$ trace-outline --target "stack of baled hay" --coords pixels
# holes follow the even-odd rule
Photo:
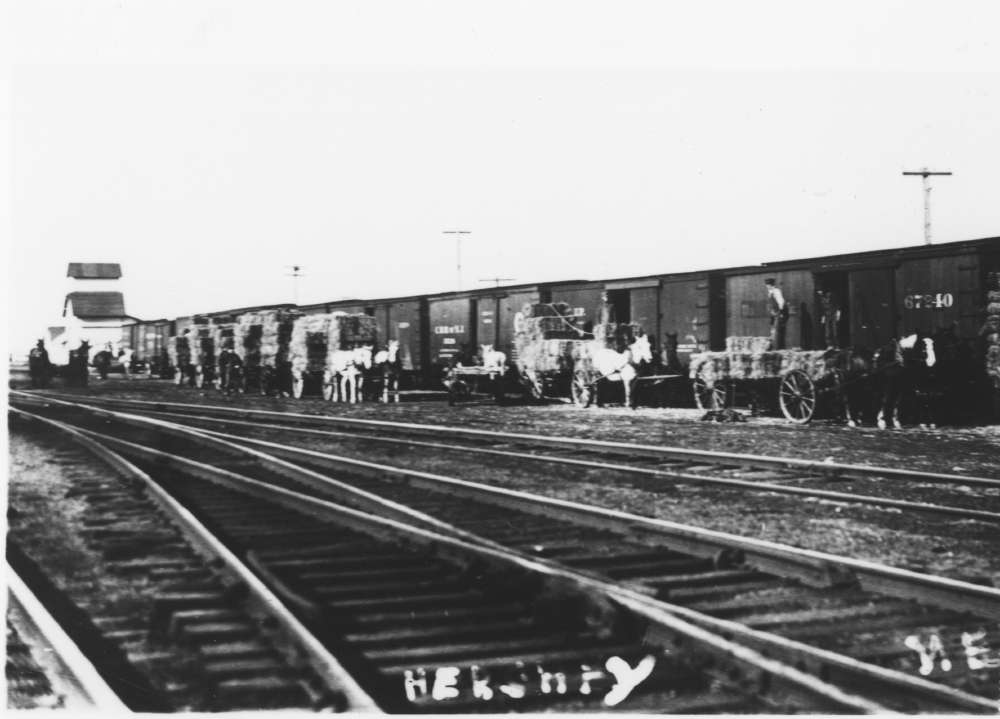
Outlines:
[[[514,335],[514,347],[517,367],[523,373],[529,370],[540,373],[558,373],[572,369],[576,349],[587,335],[582,329],[581,319],[572,315],[569,305],[562,303],[525,305],[521,313],[523,320]]]
[[[355,314],[333,313],[336,317],[331,327],[330,346],[340,350],[347,350],[366,345],[375,345],[377,341],[377,322],[374,317],[362,314]]]
[[[987,319],[982,331],[986,346],[985,360],[987,375],[991,380],[996,391],[1000,392],[1000,272],[989,272],[987,278],[987,304],[986,309]]]
[[[241,356],[248,367],[275,366],[279,354],[281,341],[279,336],[282,317],[285,313],[279,310],[264,310],[266,311],[251,312],[240,315],[234,329],[234,350]],[[254,326],[261,327],[259,339],[252,336]]]
[[[175,368],[191,365],[191,350],[188,336],[176,336],[170,338],[167,344],[167,349],[170,365]]]
[[[288,345],[288,359],[291,363],[293,372],[299,374],[304,372],[321,373],[331,364],[333,352],[344,351],[364,345],[375,345],[377,341],[377,323],[375,318],[367,315],[351,315],[341,312],[330,313],[304,316],[298,318],[294,322]]]
[[[304,373],[321,373],[326,369],[329,346],[329,335],[336,318],[344,313],[324,313],[326,314],[304,315],[294,321],[288,349],[288,359],[296,376],[300,376]]]
[[[792,369],[801,370],[816,383],[835,369],[840,355],[822,350],[811,351],[795,350],[769,350],[770,342],[769,337],[726,337],[726,352],[704,352],[691,355],[689,375],[692,379],[702,378],[710,387],[723,379],[742,380],[776,379]]]

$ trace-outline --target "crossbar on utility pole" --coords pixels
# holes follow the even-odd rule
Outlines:
[[[496,287],[500,287],[500,282],[505,281],[513,281],[517,278],[494,277],[490,278],[479,279],[479,282],[496,282]]]
[[[461,240],[463,236],[471,234],[471,231],[465,230],[445,230],[443,234],[456,236],[457,275],[457,289],[462,290],[462,276],[461,253]]]
[[[921,176],[923,180],[924,204],[924,218],[925,244],[930,245],[932,241],[931,236],[930,196],[931,190],[929,177],[933,175],[949,176],[953,174],[951,171],[930,171],[926,167],[919,171],[905,171],[901,174],[905,176]]]

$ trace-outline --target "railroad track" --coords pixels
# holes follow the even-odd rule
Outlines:
[[[470,708],[550,707],[565,710],[615,706],[672,712],[733,711],[808,711],[875,712],[885,708],[674,616],[647,597],[625,587],[509,550],[461,539],[458,532],[442,533],[283,488],[293,473],[278,471],[275,463],[235,461],[257,478],[190,459],[191,453],[164,452],[15,409],[15,425],[65,432],[126,473],[147,473],[194,513],[231,551],[245,558],[281,598],[270,603],[292,607],[320,644],[337,649],[337,655],[384,709],[392,711],[466,711]],[[227,665],[239,664],[245,672],[259,665],[260,647],[247,640],[249,627],[217,604],[212,607],[171,607],[154,615],[153,625],[214,636],[212,643],[198,646],[200,654],[225,655]]]
[[[620,477],[630,476],[644,488],[659,486],[667,490],[681,484],[773,494],[933,515],[948,519],[1000,523],[1000,479],[869,466],[602,441],[332,416],[289,413],[216,406],[88,397],[87,403],[139,413],[214,430],[221,426],[297,434],[303,437],[353,440],[514,461],[546,464],[588,470],[603,470]],[[909,497],[930,493],[932,502],[899,497],[901,487]],[[57,399],[74,401],[73,397],[52,396]],[[842,489],[849,482],[850,492]]]
[[[217,467],[248,461],[238,442],[285,459],[282,482],[291,482],[316,493],[360,503],[377,503],[374,494],[389,502],[389,511],[452,526],[455,533],[473,534],[492,546],[509,546],[527,554],[548,559],[594,579],[602,577],[656,602],[662,610],[845,686],[862,687],[866,697],[905,710],[996,711],[996,671],[966,660],[998,638],[985,632],[1000,620],[1000,591],[675,524],[475,484],[262,441],[234,437],[211,439],[209,435],[156,420],[107,412],[92,413],[63,406],[78,422],[99,424],[119,442],[178,444]],[[955,666],[944,672],[941,656],[951,657]],[[929,654],[936,640],[943,643],[942,654]],[[256,462],[279,462],[257,452]],[[928,680],[919,671],[929,658]]]
[[[7,557],[29,584],[54,607],[53,614],[63,626],[72,628],[73,639],[93,661],[130,710],[159,712],[186,709],[213,711],[260,708],[350,708],[369,711],[375,706],[337,662],[291,614],[278,608],[275,596],[221,543],[181,505],[132,464],[79,435],[73,436],[82,447],[15,419],[14,434],[42,444],[71,473],[72,485],[66,499],[83,502],[82,538],[88,554],[101,566],[101,575],[74,571],[57,587],[42,564],[31,556],[35,546],[21,529],[20,512],[14,500]],[[238,636],[241,652],[218,646],[221,636]],[[107,590],[95,593],[95,585]]]
[[[111,713],[127,711],[127,707],[61,627],[12,567],[8,564],[5,571],[8,596],[6,631],[6,680],[8,709],[66,709],[76,711]]]

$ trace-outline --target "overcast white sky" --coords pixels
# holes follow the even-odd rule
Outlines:
[[[456,289],[455,246],[445,229],[471,230],[463,246],[464,286],[498,275],[522,282],[669,272],[921,243],[922,201],[919,178],[903,178],[900,171],[928,166],[956,173],[936,181],[933,195],[934,237],[939,242],[1000,235],[1000,14],[993,3],[886,2],[542,3],[117,2],[17,2],[8,6],[13,65],[10,99],[11,349],[21,351],[61,310],[66,262],[120,261],[128,312],[145,319],[293,299],[286,264],[304,264],[300,301],[399,295]]]

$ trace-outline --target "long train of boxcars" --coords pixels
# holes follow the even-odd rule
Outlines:
[[[831,291],[840,301],[841,317],[837,331],[840,346],[880,347],[893,337],[919,329],[929,333],[951,327],[980,361],[984,386],[989,382],[986,370],[987,335],[984,331],[990,298],[989,278],[1000,271],[1000,237],[795,260],[723,269],[592,281],[563,281],[384,299],[335,301],[297,307],[302,314],[340,312],[369,314],[377,319],[380,341],[397,340],[408,385],[433,387],[452,358],[464,348],[490,343],[513,359],[515,315],[528,303],[565,302],[576,315],[592,322],[604,293],[615,309],[617,321],[641,324],[659,350],[666,334],[676,334],[679,359],[684,363],[693,352],[724,349],[726,336],[761,336],[769,334],[770,316],[766,305],[765,278],[774,278],[788,301],[787,346],[809,350],[825,346],[819,291]],[[125,328],[124,344],[129,345],[158,372],[169,372],[166,348],[170,337],[199,322],[236,317],[242,312],[271,308],[294,308],[290,305],[270,305],[167,320],[144,321]]]

